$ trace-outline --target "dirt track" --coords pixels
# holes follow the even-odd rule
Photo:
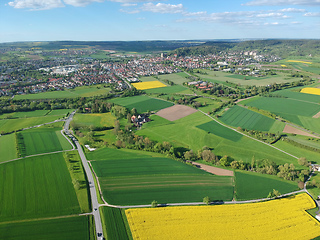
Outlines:
[[[171,121],[174,121],[187,116],[193,113],[197,112],[197,110],[193,108],[187,106],[181,105],[174,105],[174,106],[163,109],[157,112],[156,115],[157,115]]]
[[[313,118],[320,118],[320,112],[319,112],[312,117]]]

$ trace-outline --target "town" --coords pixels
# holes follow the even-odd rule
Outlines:
[[[98,53],[100,50],[75,50],[61,49],[58,51],[41,51],[36,48],[31,48],[24,52],[11,47],[9,48],[0,49],[1,54],[10,51],[14,51],[17,56],[32,56],[32,59],[25,61],[16,60],[14,61],[0,62],[0,96],[8,96],[13,97],[16,95],[37,93],[51,91],[59,91],[67,89],[72,89],[81,86],[87,86],[101,84],[112,87],[114,91],[122,91],[132,86],[128,83],[139,82],[139,77],[175,73],[183,71],[191,71],[194,69],[208,69],[216,71],[230,72],[247,76],[251,76],[260,77],[268,74],[269,69],[262,69],[262,63],[279,61],[282,58],[271,55],[261,55],[253,51],[239,51],[221,52],[218,54],[210,54],[203,56],[179,56],[175,54],[160,53],[152,55],[148,54],[144,55],[120,54],[110,50],[104,50],[110,55],[111,59],[94,59],[89,55]],[[187,85],[198,85],[200,89],[210,89],[207,83],[191,81]],[[41,56],[50,56],[45,58]]]

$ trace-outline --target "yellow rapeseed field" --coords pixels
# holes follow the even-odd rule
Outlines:
[[[315,88],[307,87],[309,88],[304,88],[300,91],[303,93],[311,94],[320,95],[320,90],[319,88]]]
[[[301,61],[297,60],[288,60],[287,62],[301,63],[310,64],[312,64],[312,62]]]
[[[132,83],[132,84],[136,89],[141,90],[151,89],[156,88],[165,87],[167,86],[159,81],[148,81],[150,82],[146,82]]]
[[[320,223],[304,210],[316,207],[314,201],[305,193],[296,196],[264,202],[243,204],[236,204],[205,206],[169,207],[157,208],[129,209],[125,210],[134,240],[138,240],[150,239],[155,240],[159,239],[164,240],[187,240],[224,239],[228,240],[233,239],[292,239],[311,239],[320,235]]]

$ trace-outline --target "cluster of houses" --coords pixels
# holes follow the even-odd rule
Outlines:
[[[134,115],[131,117],[131,121],[135,127],[139,128],[140,127],[144,124],[144,123],[149,122],[151,121],[146,114],[141,114],[137,116]]]
[[[214,83],[209,82],[205,81],[194,81],[186,83],[189,85],[187,86],[194,86],[200,90],[204,90],[209,91],[214,87]]]

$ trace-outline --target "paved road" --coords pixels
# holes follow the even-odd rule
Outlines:
[[[91,199],[93,212],[92,213],[94,217],[95,221],[95,226],[97,235],[97,239],[104,239],[103,236],[103,232],[101,219],[99,210],[99,206],[96,189],[94,182],[94,179],[90,168],[81,146],[77,139],[73,137],[69,130],[69,125],[75,113],[74,111],[73,113],[71,113],[66,122],[64,128],[65,133],[72,139],[76,146],[85,170],[89,184]]]

